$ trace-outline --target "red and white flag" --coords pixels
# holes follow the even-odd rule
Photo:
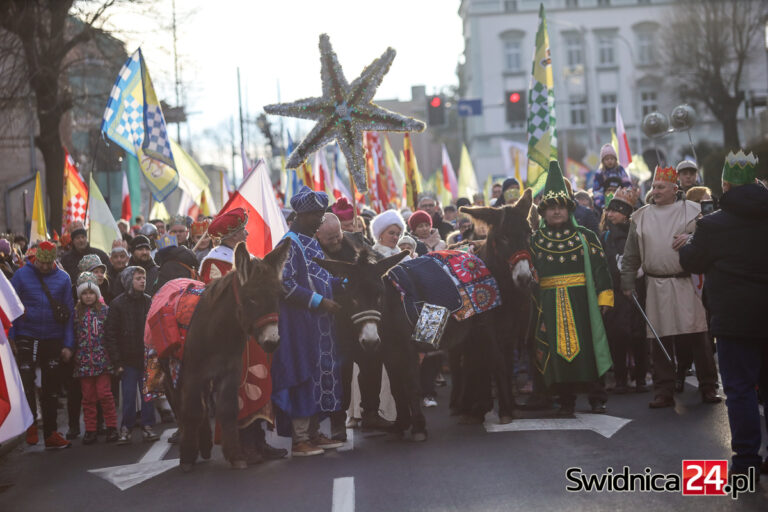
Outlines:
[[[127,176],[125,172],[123,172],[122,181],[122,191],[121,214],[121,219],[128,221],[130,223],[132,217],[131,202],[130,193],[128,184],[127,180]]]
[[[450,191],[453,199],[456,200],[458,196],[458,185],[456,175],[453,168],[445,145],[443,143],[442,148],[442,166],[443,184],[446,191]]]
[[[24,308],[14,289],[4,274],[0,273],[0,319],[2,323],[2,329],[0,329],[0,444],[23,433],[35,421],[25,396],[23,386],[11,347],[7,337],[7,331],[13,321],[24,313]]]
[[[313,168],[313,190],[317,191],[321,191],[331,194],[333,189],[332,186],[333,181],[331,177],[330,169],[325,154],[325,150],[322,148],[315,153],[315,162]]]
[[[335,176],[333,188],[333,195],[336,200],[343,196],[350,200],[352,199],[352,195],[342,180],[339,174],[338,169],[335,169]]]
[[[620,114],[618,104],[616,107],[616,134],[618,142],[618,159],[619,163],[623,168],[627,169],[632,160],[631,152],[629,147],[627,135],[624,126],[623,120]]]
[[[88,200],[88,189],[76,167],[74,161],[69,153],[64,148],[65,154],[65,161],[63,183],[63,201],[62,232],[64,232],[69,224],[73,222],[78,221],[85,223],[86,219]]]
[[[236,208],[244,208],[248,214],[248,221],[246,228],[248,235],[246,243],[249,251],[252,255],[262,258],[274,248],[288,230],[288,228],[277,202],[269,176],[265,162],[260,159],[252,171],[220,211],[218,215]]]

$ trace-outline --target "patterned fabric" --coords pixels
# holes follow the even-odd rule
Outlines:
[[[104,325],[109,307],[103,306],[98,310],[90,307],[86,308],[82,318],[75,320],[76,350],[74,360],[74,377],[93,377],[112,371],[111,361],[103,344],[104,334]]]
[[[500,291],[494,277],[493,277],[483,261],[475,255],[466,252],[450,250],[452,251],[440,251],[429,253],[425,257],[433,259],[440,263],[443,268],[453,280],[462,299],[462,307],[453,313],[454,318],[458,321],[466,320],[476,314],[485,312],[501,305]]]
[[[312,212],[317,211],[323,211],[327,208],[329,201],[327,194],[324,192],[316,192],[305,185],[303,185],[290,200],[291,207],[298,213]]]
[[[146,320],[144,344],[152,349],[161,357],[173,356],[181,360],[183,355],[183,347],[191,320],[200,297],[205,289],[205,285],[201,282],[190,279],[175,279],[163,286],[155,295]]]

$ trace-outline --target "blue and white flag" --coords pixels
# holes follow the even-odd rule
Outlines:
[[[154,199],[161,202],[178,187],[179,179],[162,110],[154,90],[149,73],[139,47],[123,66],[113,87],[105,110],[101,129],[104,134],[130,154],[136,156]]]

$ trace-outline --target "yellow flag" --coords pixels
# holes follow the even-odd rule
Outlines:
[[[158,219],[162,220],[166,222],[170,219],[170,215],[164,203],[160,201],[153,202],[153,205],[149,217],[151,219]]]
[[[422,190],[422,178],[418,168],[418,164],[416,160],[411,141],[410,134],[406,132],[404,136],[404,146],[401,155],[406,182],[406,188],[407,204],[414,212],[418,205],[418,197]]]
[[[474,194],[480,191],[478,185],[476,176],[466,145],[462,144],[462,148],[459,168],[458,187],[458,197],[465,197],[471,200]]]
[[[36,174],[35,187],[35,191],[33,201],[33,207],[29,245],[39,241],[43,241],[48,239],[44,206],[44,198],[42,194],[41,180],[39,170]]]
[[[616,152],[617,155],[618,153],[618,139],[616,135],[615,131],[612,127],[611,130],[611,144],[613,148]]]

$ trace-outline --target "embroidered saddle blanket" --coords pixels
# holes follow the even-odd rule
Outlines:
[[[447,308],[458,322],[501,305],[500,291],[496,282],[483,261],[474,254],[456,250],[435,251],[421,257],[401,263],[391,269],[385,276],[400,294],[406,314],[411,324],[415,325],[424,302]]]

